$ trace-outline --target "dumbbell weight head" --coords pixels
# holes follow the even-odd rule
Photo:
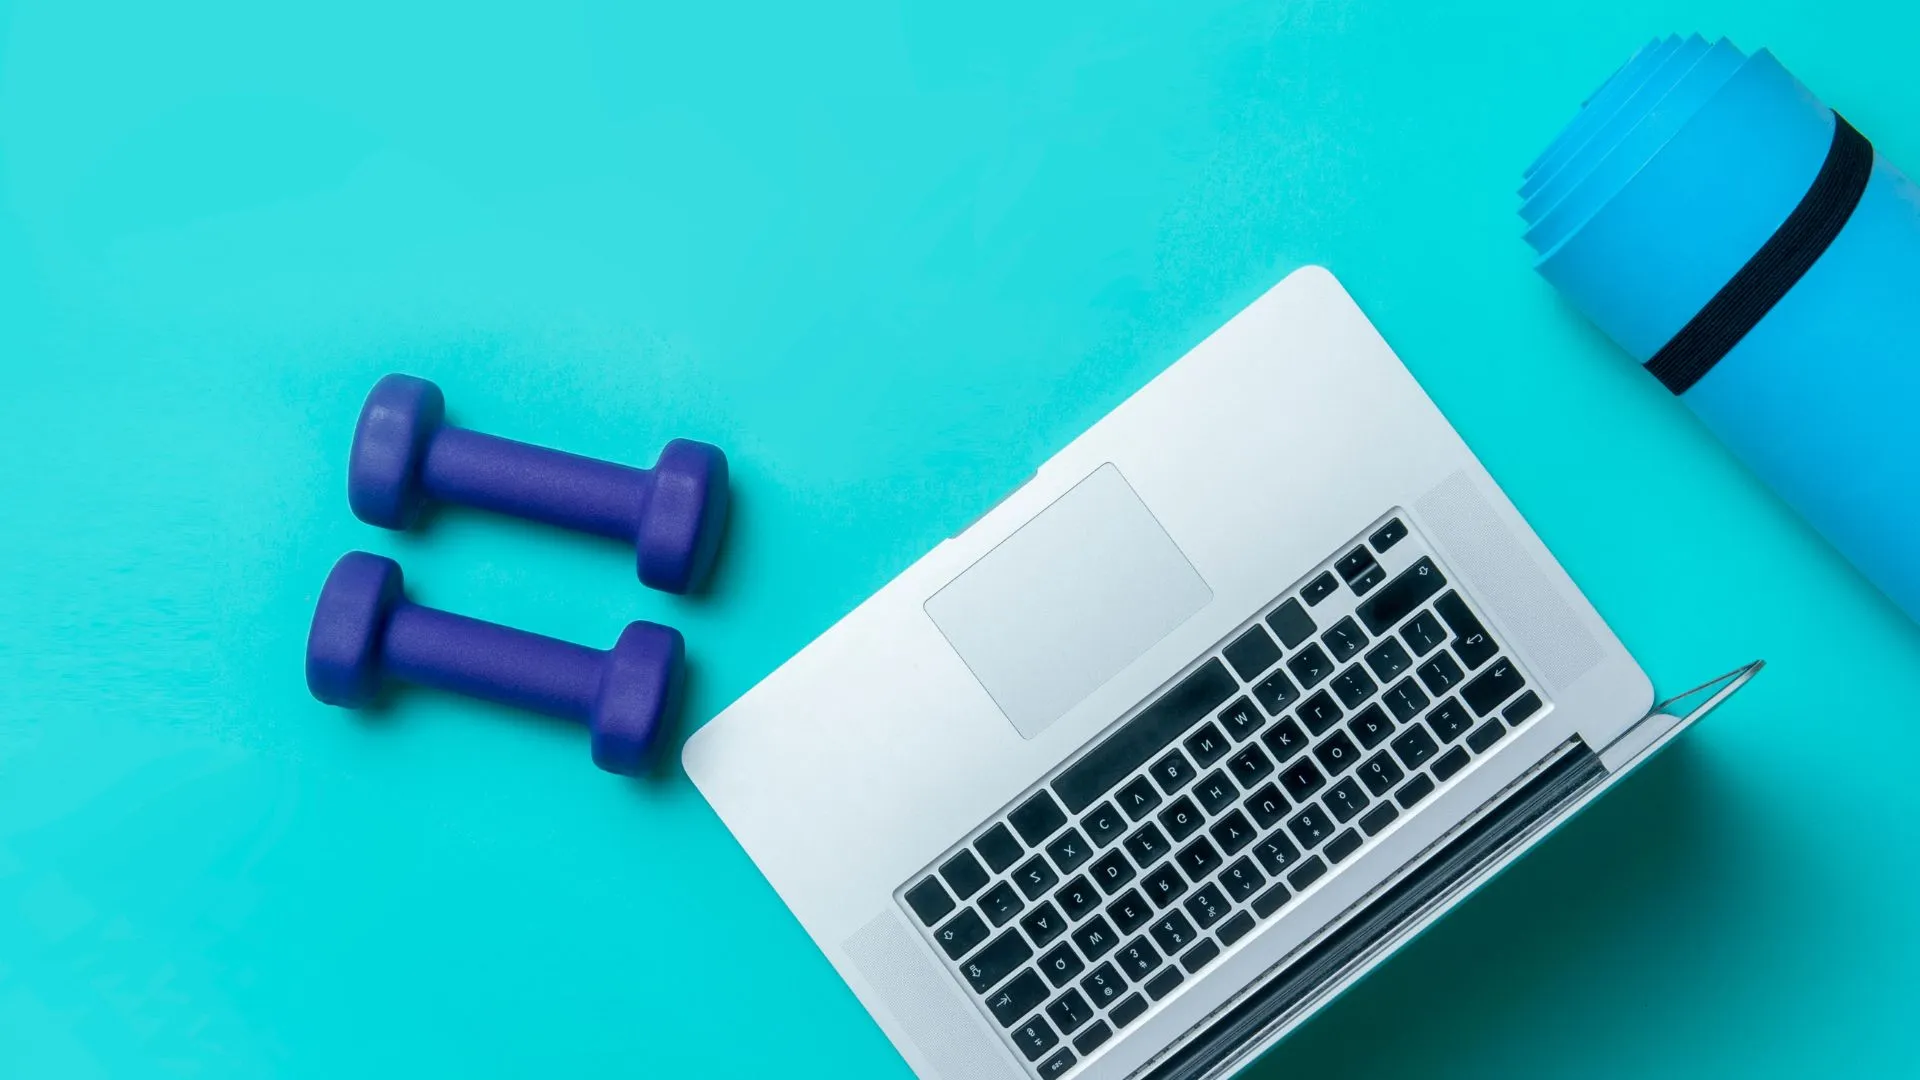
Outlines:
[[[354,709],[371,702],[387,680],[417,682],[582,722],[590,729],[593,758],[603,770],[630,775],[644,770],[668,717],[678,708],[684,662],[684,639],[670,628],[647,622],[629,623],[612,648],[604,652],[412,604],[405,596],[401,568],[390,559],[353,551],[340,559],[321,590],[310,631],[306,667],[309,690],[322,702]]]
[[[436,499],[478,506],[634,543],[638,576],[647,584],[671,592],[687,592],[705,580],[717,553],[729,505],[727,459],[717,447],[689,440],[670,440],[652,469],[640,469],[530,445],[447,425],[443,393],[430,381],[395,373],[382,378],[366,398],[356,430],[348,471],[349,502],[357,517],[390,530],[409,528],[427,502]]]

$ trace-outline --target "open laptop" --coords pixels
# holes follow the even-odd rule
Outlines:
[[[1330,273],[1296,271],[1065,448],[977,522],[928,553],[694,735],[683,752],[687,772],[919,1076],[944,1080],[1222,1076],[1247,1062],[1737,686],[1730,676],[1709,703],[1685,718],[1654,711],[1646,676]]]

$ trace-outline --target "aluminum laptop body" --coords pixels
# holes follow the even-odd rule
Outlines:
[[[1223,1076],[1244,1064],[1693,720],[1654,710],[1647,677],[1330,273],[1310,266],[1289,276],[1066,447],[972,525],[930,551],[695,734],[683,752],[689,775],[919,1077],[929,1080]]]

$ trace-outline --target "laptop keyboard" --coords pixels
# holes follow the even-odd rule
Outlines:
[[[899,897],[962,984],[1038,1077],[1061,1077],[1302,896],[1546,706],[1402,516],[1393,516],[1342,549],[1128,720],[1106,733],[902,888]]]

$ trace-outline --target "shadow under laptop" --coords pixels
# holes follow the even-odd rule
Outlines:
[[[1682,739],[1656,756],[1311,1019],[1241,1074],[1251,1080],[1288,1080],[1302,1076],[1377,1077],[1487,1076],[1488,1040],[1547,1048],[1549,1035],[1578,1038],[1567,1026],[1594,1027],[1595,1020],[1576,1011],[1596,970],[1616,970],[1644,953],[1712,933],[1713,907],[1699,898],[1752,887],[1726,880],[1741,877],[1720,839],[1738,826],[1737,802],[1715,799],[1711,774],[1697,748]],[[1719,976],[1707,967],[1648,963],[1647,978],[1663,980],[1662,997],[1681,996],[1672,978],[1697,979],[1701,993],[1710,993]],[[1513,1075],[1543,1075],[1545,1062],[1515,1045]]]

